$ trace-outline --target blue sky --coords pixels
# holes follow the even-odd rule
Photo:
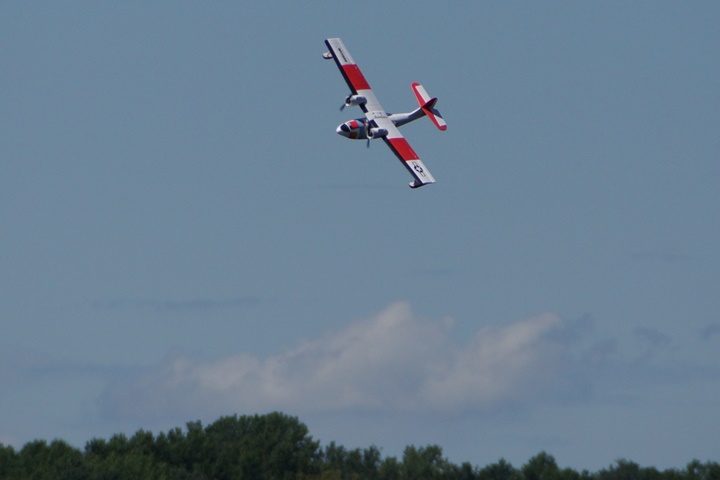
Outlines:
[[[382,12],[348,3],[242,2],[78,2],[67,4],[0,3],[0,166],[0,442],[17,446],[36,438],[63,438],[81,447],[87,439],[145,428],[158,432],[198,419],[208,423],[223,415],[281,411],[299,417],[324,444],[333,440],[351,448],[379,445],[385,455],[400,455],[406,445],[440,444],[451,461],[483,465],[505,458],[518,465],[545,449],[564,467],[599,469],[622,457],[663,468],[716,458],[720,436],[720,187],[719,3],[715,2],[548,3],[426,2],[383,4]],[[334,64],[321,60],[325,37],[342,37],[383,104],[392,113],[415,108],[410,82],[423,83],[450,126],[440,133],[426,120],[405,126],[402,131],[439,182],[427,188],[408,190],[409,175],[380,141],[367,148],[335,134],[336,126],[360,113],[359,109],[337,110],[348,90]]]

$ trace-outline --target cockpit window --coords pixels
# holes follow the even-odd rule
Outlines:
[[[349,133],[350,131],[350,130],[347,124],[342,124],[340,128],[343,131]]]

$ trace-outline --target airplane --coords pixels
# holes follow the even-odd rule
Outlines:
[[[329,38],[324,41],[329,50],[322,55],[324,59],[334,60],[351,91],[340,108],[341,112],[345,107],[358,106],[364,111],[365,117],[348,121],[337,127],[336,132],[345,137],[358,140],[366,139],[368,148],[372,139],[382,138],[384,141],[414,178],[409,184],[410,188],[416,188],[437,182],[397,128],[426,115],[440,131],[447,130],[447,125],[435,106],[438,98],[431,98],[421,84],[412,82],[411,87],[420,106],[411,112],[407,113],[391,114],[386,112],[379,102],[369,84],[340,38]]]

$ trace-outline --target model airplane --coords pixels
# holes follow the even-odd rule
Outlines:
[[[408,186],[415,188],[436,182],[433,177],[398,129],[398,127],[417,119],[426,116],[442,131],[446,130],[447,125],[435,106],[438,98],[431,98],[419,82],[411,85],[420,107],[410,113],[392,114],[385,112],[367,81],[340,38],[331,38],[324,41],[330,50],[322,55],[326,59],[334,59],[351,92],[340,109],[341,111],[347,106],[360,106],[366,117],[345,122],[336,129],[337,133],[351,139],[367,139],[369,147],[370,139],[382,138],[415,179]]]

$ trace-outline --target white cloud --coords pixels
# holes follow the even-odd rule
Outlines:
[[[448,366],[426,380],[421,391],[428,401],[428,405],[461,408],[486,408],[504,400],[516,400],[522,392],[529,394],[533,391],[542,390],[555,376],[563,350],[562,344],[547,334],[562,327],[562,321],[556,315],[546,314],[502,327],[485,327],[478,331],[469,342],[454,351]]]
[[[531,397],[553,382],[564,347],[556,332],[564,326],[556,315],[546,314],[503,326],[484,326],[462,345],[454,344],[449,337],[452,322],[424,320],[414,315],[408,303],[398,302],[371,318],[357,321],[340,330],[318,339],[302,343],[292,350],[264,358],[240,353],[210,362],[187,356],[175,356],[128,382],[115,384],[101,397],[101,406],[108,416],[153,417],[172,415],[195,419],[199,412],[209,415],[243,412],[281,410],[302,413],[350,410],[390,411],[403,410],[456,412],[491,408],[502,402]]]

